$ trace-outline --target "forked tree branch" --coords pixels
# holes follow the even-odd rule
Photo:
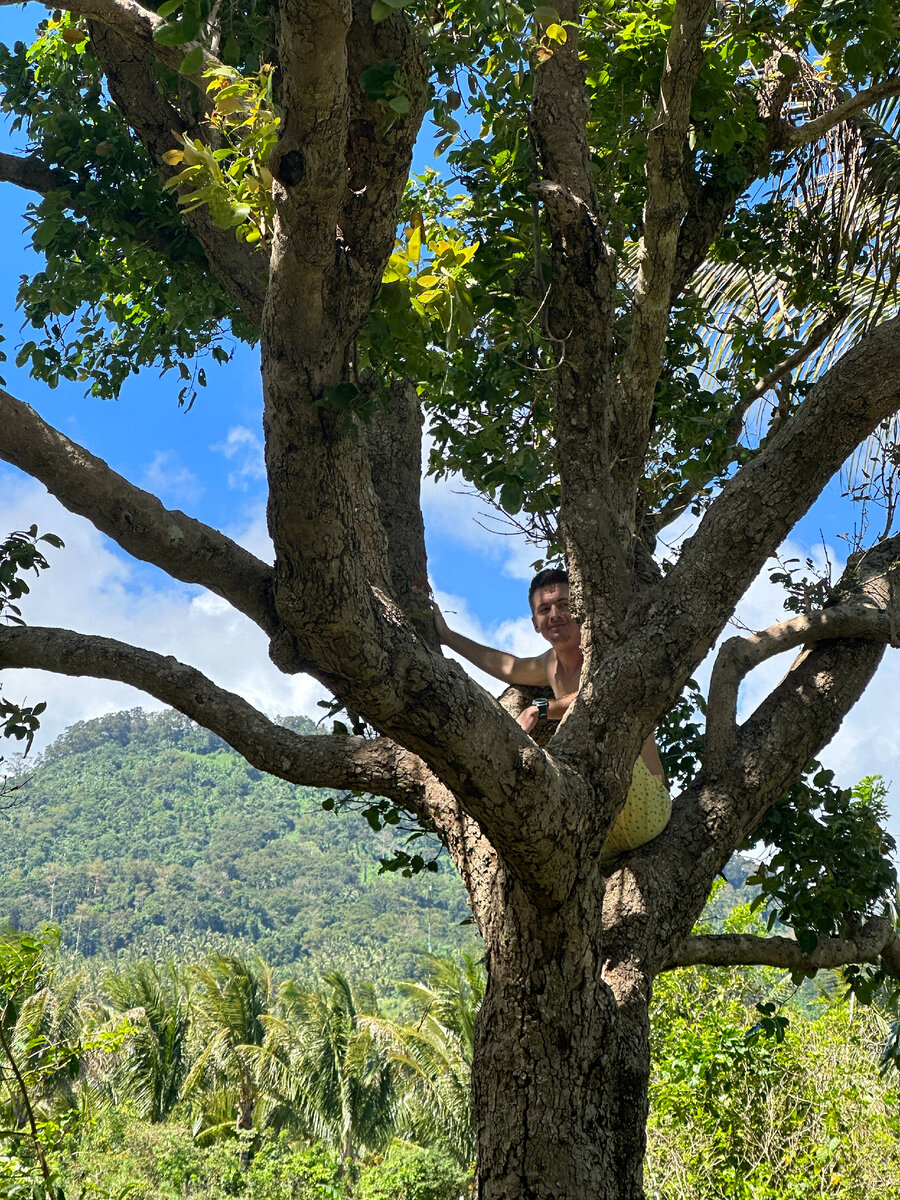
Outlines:
[[[173,46],[162,44],[154,39],[154,33],[168,23],[156,13],[133,0],[65,0],[61,3],[51,0],[38,0],[51,10],[62,9],[78,17],[100,22],[105,26],[118,32],[129,45],[177,72],[184,57],[195,49],[201,49],[203,56],[202,67],[195,73],[186,77],[199,86],[203,86],[202,71],[209,66],[224,67],[220,61],[198,42],[192,41]],[[0,0],[0,7],[18,4],[22,0]]]
[[[778,149],[792,149],[814,142],[837,125],[857,115],[872,106],[887,98],[900,95],[900,76],[895,76],[883,80],[842,101],[821,115],[797,126],[783,120],[778,128],[777,141]]]
[[[682,940],[674,950],[667,969],[702,965],[715,966],[762,966],[809,971],[832,969],[853,963],[871,962],[883,955],[890,969],[900,949],[900,943],[890,921],[881,917],[869,919],[856,936],[841,938],[829,937],[821,938],[815,950],[805,953],[794,939],[780,936],[764,937],[747,934],[734,934],[690,936]]]
[[[894,614],[876,606],[875,600],[859,597],[836,606],[797,616],[771,626],[762,632],[746,637],[734,637],[724,643],[716,658],[709,687],[706,744],[709,765],[733,753],[739,685],[749,672],[769,658],[800,646],[808,646],[825,639],[864,639],[896,644],[897,632]]]
[[[271,568],[221,533],[176,510],[166,510],[158,498],[128,482],[105,463],[43,421],[32,409],[0,388],[0,457],[42,482],[67,509],[87,519],[134,557],[150,562],[181,581],[206,587],[224,598],[271,635],[278,625],[271,598]]]

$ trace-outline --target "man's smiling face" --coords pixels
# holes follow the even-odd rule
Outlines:
[[[534,629],[554,647],[566,646],[580,642],[580,629],[571,616],[569,605],[569,585],[565,583],[553,583],[535,590],[532,599],[532,616]]]

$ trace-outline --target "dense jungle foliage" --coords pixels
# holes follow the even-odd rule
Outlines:
[[[63,947],[102,961],[119,954],[148,951],[156,955],[199,956],[212,947],[259,954],[275,966],[300,963],[324,971],[336,968],[377,982],[416,974],[418,949],[474,951],[476,942],[461,882],[448,868],[407,878],[399,871],[380,872],[379,859],[394,859],[407,840],[402,825],[385,824],[362,798],[351,808],[325,814],[336,794],[291,785],[258,772],[215,736],[173,712],[150,713],[134,710],[76,724],[47,749],[5,801],[10,807],[0,815],[0,914],[19,928],[34,929],[49,921],[60,926]],[[435,841],[419,839],[406,849],[432,862],[440,848]],[[315,732],[310,720],[288,719],[301,732]]]
[[[0,936],[0,1196],[33,1200],[125,1200],[215,1200],[230,1195],[255,1200],[457,1200],[468,1192],[474,1141],[468,1093],[473,1023],[484,985],[481,966],[468,957],[421,957],[425,982],[400,983],[394,991],[394,1018],[386,1015],[374,989],[333,971],[309,988],[288,977],[279,984],[262,960],[217,954],[187,964],[133,959],[94,984],[71,970],[52,933],[39,938],[8,931]],[[664,975],[654,1001],[656,1024],[647,1182],[653,1200],[897,1199],[900,1195],[900,1093],[895,1072],[880,1074],[877,1061],[887,1025],[876,1009],[845,1004],[840,976],[830,975],[815,997],[799,997],[782,973],[767,969],[705,970]],[[755,927],[748,905],[736,907],[725,923],[734,932]]]
[[[30,936],[8,929],[0,938],[0,1191],[5,1199],[177,1200],[242,1196],[250,1200],[455,1200],[467,1192],[474,1147],[468,1092],[474,1020],[484,983],[459,883],[449,872],[379,873],[378,858],[391,859],[404,835],[354,811],[321,812],[331,794],[295,788],[260,775],[214,737],[176,714],[133,711],[75,725],[50,747],[4,798],[0,916],[21,927],[55,922],[59,931]],[[705,970],[664,974],[656,989],[648,1194],[656,1199],[900,1198],[900,1094],[896,1072],[878,1069],[891,1028],[877,1007],[858,1009],[838,972],[798,986],[774,969]],[[739,932],[758,930],[765,916],[751,909],[750,861],[737,858],[709,901],[705,928]]]

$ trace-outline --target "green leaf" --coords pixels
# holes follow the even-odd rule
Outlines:
[[[204,57],[204,53],[202,47],[198,46],[185,55],[179,66],[179,73],[189,76],[195,74],[202,68]]]
[[[819,938],[817,934],[814,930],[806,929],[801,929],[796,932],[796,937],[798,944],[805,954],[810,954],[815,950],[819,942]]]
[[[855,76],[861,78],[867,74],[869,69],[869,57],[865,48],[858,43],[845,47],[844,54],[844,61],[848,71]]]
[[[180,21],[167,23],[154,31],[153,39],[161,45],[177,46],[193,39],[185,32],[185,25]]]
[[[511,515],[514,515],[521,511],[524,503],[524,493],[518,481],[507,481],[502,487],[500,494],[500,502],[505,511]]]
[[[379,23],[385,20],[392,15],[393,9],[383,0],[374,0],[371,9],[371,17],[374,23]]]

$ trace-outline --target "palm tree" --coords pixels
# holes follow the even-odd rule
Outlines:
[[[415,1019],[403,1024],[381,1019],[370,1023],[371,1030],[390,1048],[391,1058],[406,1087],[399,1117],[400,1126],[425,1146],[441,1143],[464,1168],[474,1160],[475,1142],[470,1103],[470,1093],[475,1021],[484,993],[484,971],[480,963],[467,956],[426,956],[427,983],[408,982],[400,985],[400,990],[413,1007]]]
[[[200,1111],[195,1129],[206,1141],[232,1129],[239,1137],[255,1129],[255,1117],[262,1119],[256,1110],[263,1097],[259,1081],[259,1051],[266,1037],[266,1017],[273,1005],[275,990],[270,970],[261,960],[251,964],[236,956],[213,954],[205,967],[194,968],[196,983],[193,999],[196,1030],[204,1045],[184,1083],[183,1095],[199,1099]],[[225,1112],[235,1114],[234,1124],[225,1116]],[[250,1156],[245,1152],[241,1158],[247,1162]]]
[[[281,987],[279,1017],[268,1019],[269,1035],[265,1055],[267,1088],[273,1100],[278,1101],[282,1116],[292,1114],[305,1133],[336,1148],[343,1163],[355,1160],[361,1152],[383,1149],[396,1127],[397,1095],[394,1072],[368,1024],[380,1016],[373,988],[360,984],[354,989],[339,971],[325,976],[323,989],[302,990],[292,981]]]
[[[41,1173],[43,1189],[48,1198],[59,1194],[49,1153],[62,1147],[63,1129],[55,1119],[61,1111],[76,1109],[80,1099],[73,1086],[81,1064],[80,1015],[77,1000],[79,976],[56,983],[55,973],[58,938],[49,930],[37,938],[6,928],[0,931],[0,1111],[5,1135],[13,1138],[13,1155],[17,1155],[21,1137],[29,1139]]]
[[[116,1012],[127,1014],[132,1027],[127,1039],[126,1050],[113,1073],[114,1085],[132,1100],[139,1115],[150,1122],[159,1122],[166,1118],[178,1100],[189,1066],[188,1042],[190,1019],[186,981],[183,974],[171,961],[161,966],[142,960],[131,964],[122,973],[109,975],[105,981],[105,991]]]

